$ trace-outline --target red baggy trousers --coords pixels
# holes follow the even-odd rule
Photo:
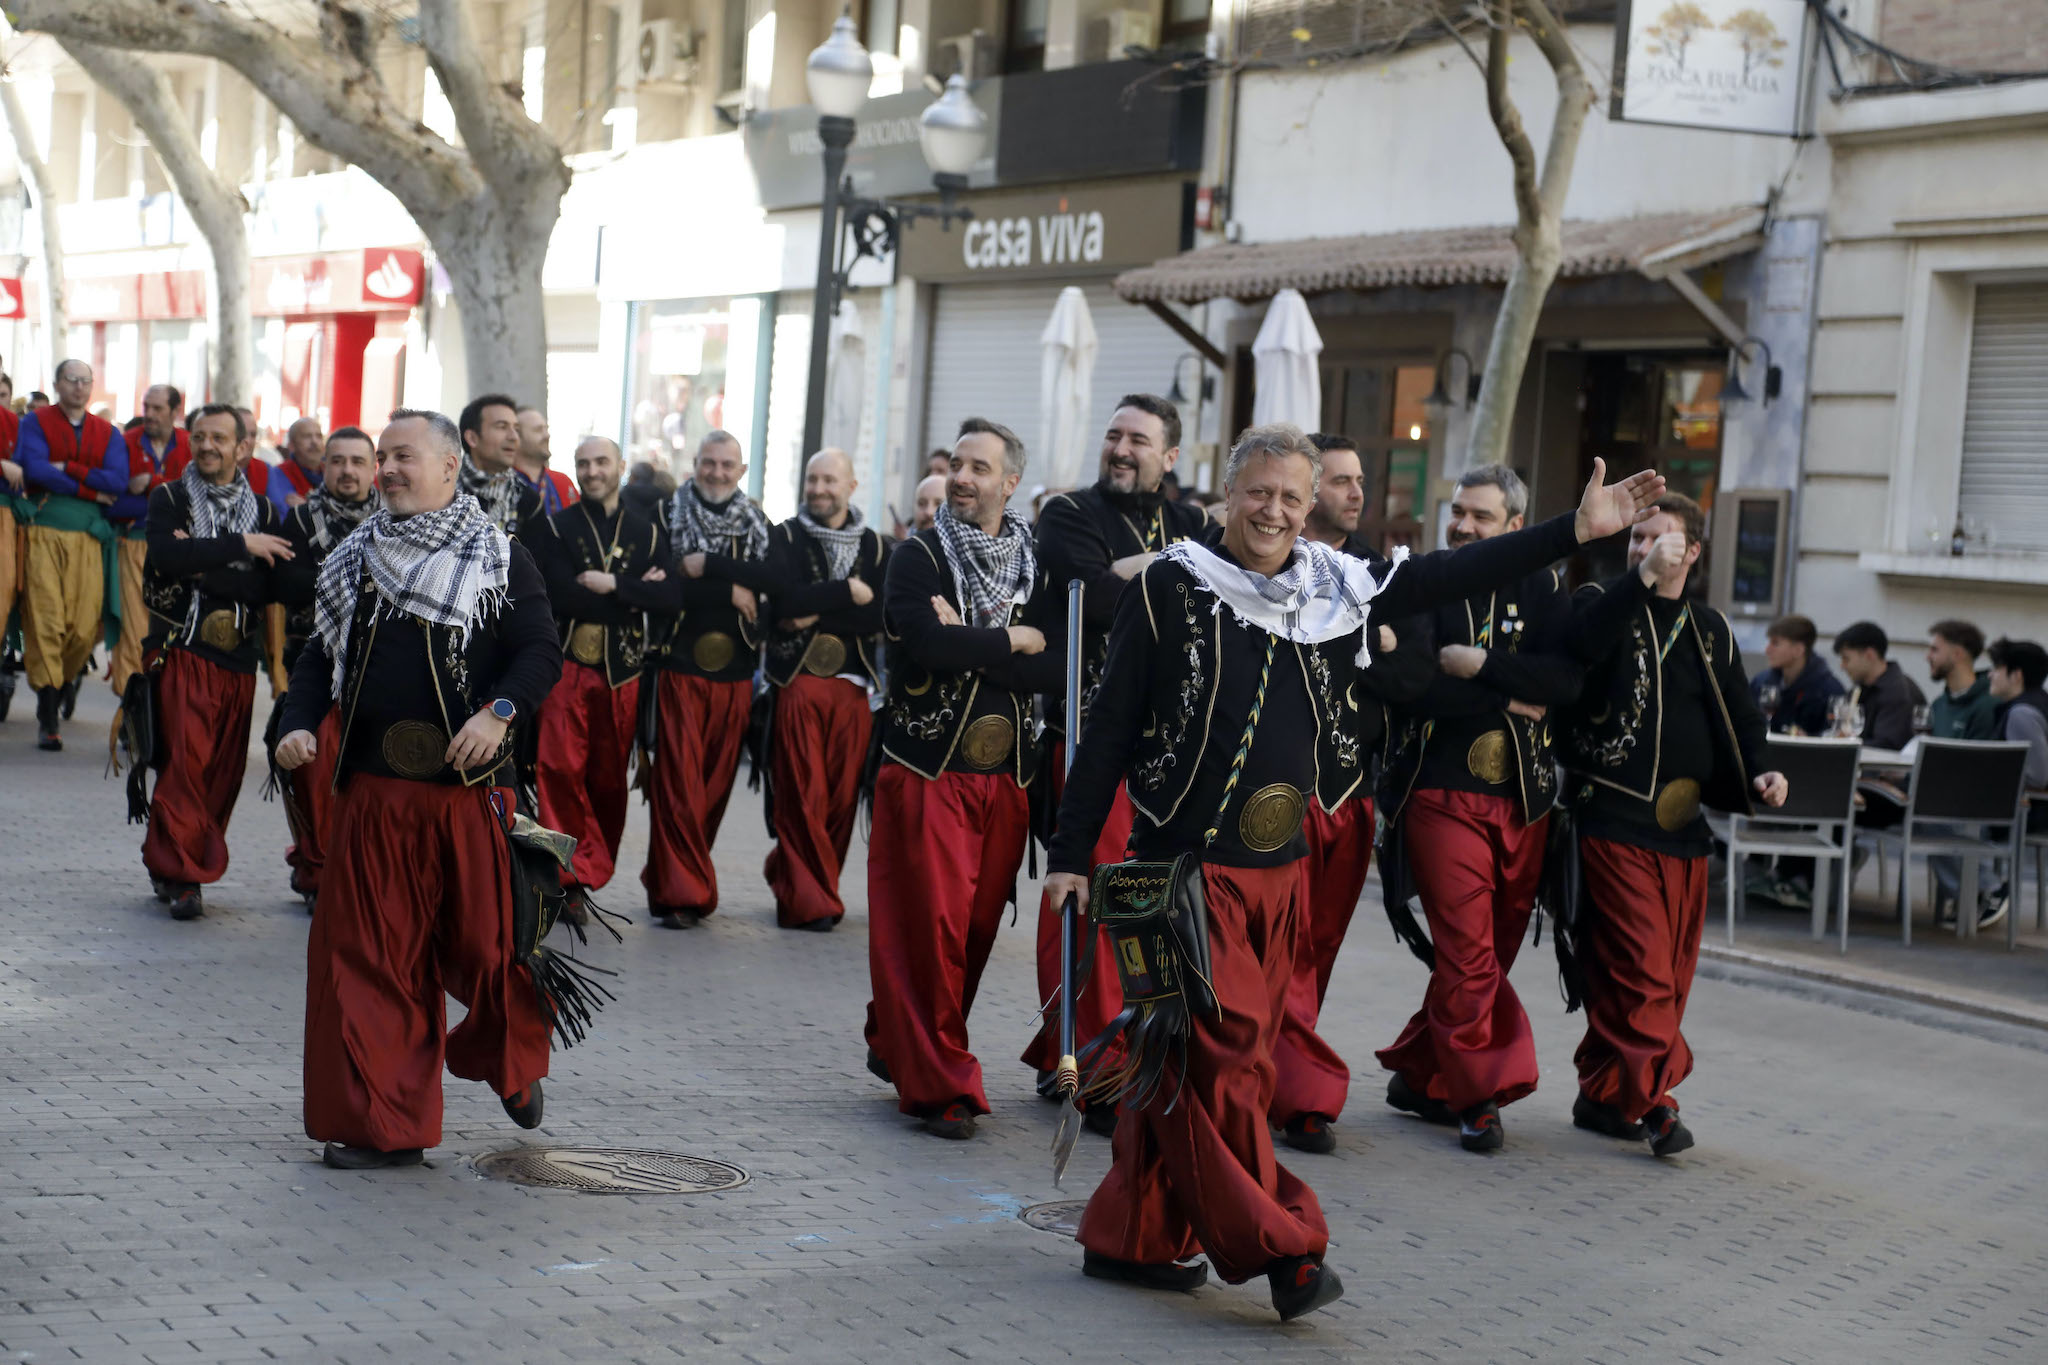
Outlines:
[[[1251,870],[1204,864],[1203,879],[1211,930],[1212,980],[1220,1006],[1219,1018],[1196,1017],[1187,1053],[1184,1087],[1171,1066],[1161,1090],[1143,1109],[1124,1108],[1114,1136],[1112,1168],[1087,1205],[1077,1236],[1087,1250],[1120,1259],[1156,1265],[1204,1252],[1223,1280],[1239,1284],[1284,1257],[1324,1254],[1328,1231],[1314,1192],[1277,1162],[1267,1122],[1274,1080],[1272,1056],[1303,914],[1301,874],[1293,865]]]
[[[225,832],[239,795],[247,763],[256,678],[253,673],[239,673],[201,658],[187,649],[167,649],[158,681],[157,722],[167,754],[152,792],[148,827],[142,847],[144,865],[153,877],[175,883],[210,884],[222,877],[230,861]]]
[[[329,862],[308,945],[307,1006],[303,1079],[306,1132],[311,1139],[389,1150],[434,1147],[441,1138],[443,1061],[458,1078],[485,1081],[499,1097],[513,1095],[548,1073],[549,1025],[527,970],[513,963],[508,851],[491,789],[355,774],[347,776],[335,803]],[[445,1028],[444,992],[464,1004],[469,1014],[452,1032]],[[513,809],[514,793],[498,788],[494,798],[504,812]]]
[[[289,774],[282,791],[284,812],[293,842],[287,847],[285,859],[292,873],[291,886],[296,891],[317,893],[326,856],[334,798],[333,781],[340,743],[340,709],[332,707],[316,732],[316,753],[311,761]]]
[[[1037,924],[1036,950],[1038,995],[1045,1008],[1043,1024],[1021,1056],[1025,1064],[1041,1071],[1054,1070],[1059,1060],[1059,1030],[1060,1008],[1057,996],[1061,979],[1061,909],[1042,891]],[[1120,1012],[1123,1005],[1121,982],[1115,966],[1114,949],[1107,934],[1098,931],[1092,967],[1076,1001],[1076,1045],[1080,1048],[1099,1035]],[[1125,788],[1119,783],[1111,808],[1094,846],[1092,857],[1096,865],[1124,861],[1135,814]],[[1051,798],[1056,809],[1064,791],[1064,761],[1053,766]],[[1120,1044],[1108,1044],[1099,1056],[1104,1067],[1113,1068],[1122,1053]],[[1078,928],[1077,956],[1085,957],[1089,925],[1084,915]]]
[[[1530,1022],[1508,975],[1517,956],[1541,877],[1549,817],[1524,826],[1513,800],[1488,794],[1428,788],[1412,794],[1402,820],[1409,861],[1435,949],[1435,961],[1422,1005],[1393,1045],[1377,1054],[1382,1067],[1400,1074],[1415,1092],[1442,1101],[1456,1113],[1488,1099],[1504,1106],[1535,1091],[1538,1068]]]
[[[764,875],[775,897],[779,923],[789,928],[827,918],[836,922],[846,913],[838,885],[857,815],[860,781],[873,724],[866,688],[842,678],[824,678],[801,672],[777,691],[772,733],[773,818],[776,840],[764,863]]]
[[[1336,959],[1369,873],[1374,825],[1372,801],[1359,798],[1345,803],[1335,815],[1324,810],[1319,801],[1310,800],[1304,826],[1309,852],[1297,865],[1303,882],[1304,902],[1294,964],[1274,1056],[1277,1075],[1270,1116],[1280,1125],[1304,1113],[1338,1117],[1348,1096],[1349,1067],[1316,1029]]]
[[[1575,1054],[1581,1092],[1590,1100],[1616,1108],[1632,1122],[1657,1105],[1677,1107],[1669,1092],[1692,1071],[1693,1057],[1680,1029],[1700,950],[1705,915],[1709,859],[1702,857],[1683,858],[1590,836],[1580,842],[1589,920],[1583,939],[1587,1031]]]
[[[627,812],[629,793],[628,765],[636,727],[640,678],[613,689],[602,670],[566,660],[559,680],[542,706],[539,725],[537,779],[540,824],[578,840],[566,879],[590,889],[602,888],[611,880]]]
[[[657,743],[651,785],[651,810],[648,860],[641,878],[654,911],[690,910],[707,915],[716,909],[718,898],[717,879],[711,851],[730,796],[744,744],[752,692],[752,681],[717,681],[666,670],[657,673],[658,701]]]
[[[989,1113],[979,1062],[969,1048],[967,1019],[1006,905],[1013,897],[1029,823],[1026,794],[1009,775],[944,772],[929,780],[887,760],[878,772],[869,860],[870,961],[872,990],[865,1033],[868,1045],[888,1064],[904,1114],[924,1114],[961,1100],[979,1114]]]

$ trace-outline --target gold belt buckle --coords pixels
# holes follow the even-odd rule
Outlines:
[[[826,678],[837,676],[844,670],[848,657],[848,651],[845,643],[839,636],[828,634],[819,634],[814,636],[806,652],[803,662],[804,669],[813,675]]]
[[[1655,804],[1656,822],[1667,832],[1677,832],[1687,827],[1698,817],[1701,805],[1700,784],[1694,779],[1678,779],[1666,785],[1658,794]]]
[[[419,780],[435,777],[444,770],[448,739],[439,728],[427,722],[416,720],[404,720],[391,725],[383,735],[380,747],[386,766],[400,777]]]
[[[576,625],[570,634],[569,653],[572,659],[587,666],[597,666],[603,662],[605,653],[605,632],[603,626],[591,623]]]
[[[1508,743],[1506,733],[1500,730],[1492,730],[1476,738],[1469,747],[1466,759],[1468,770],[1474,777],[1489,784],[1501,784],[1508,776],[1507,757]]]
[[[725,670],[732,662],[736,653],[735,642],[731,636],[721,631],[709,631],[698,637],[692,646],[692,661],[699,670],[706,673],[716,673]]]
[[[961,756],[968,765],[978,770],[986,771],[994,769],[1008,758],[1014,746],[1014,725],[1007,717],[986,714],[970,723],[962,733],[959,747]]]
[[[215,650],[224,653],[234,652],[243,642],[243,633],[236,623],[233,610],[222,609],[208,613],[201,621],[199,636],[202,643]]]
[[[1300,832],[1305,811],[1305,798],[1302,792],[1286,783],[1274,783],[1259,789],[1250,796],[1242,809],[1239,825],[1240,838],[1246,847],[1256,852],[1270,852],[1283,848]]]

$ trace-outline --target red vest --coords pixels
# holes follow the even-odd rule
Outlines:
[[[309,498],[315,487],[310,477],[299,464],[296,459],[288,456],[275,468],[280,472],[296,494],[302,498]]]
[[[260,497],[267,497],[267,485],[271,467],[263,459],[252,457],[249,466],[243,471],[253,493]]]
[[[84,476],[69,467],[81,466],[88,470],[98,466],[116,432],[111,423],[91,413],[85,414],[81,430],[72,428],[59,405],[53,403],[38,409],[34,415],[44,435],[52,464],[63,468],[82,484]]]
[[[130,476],[146,473],[151,476],[151,488],[178,479],[191,458],[191,449],[188,435],[184,430],[174,428],[172,441],[159,466],[155,465],[148,451],[146,438],[139,430],[131,446]]]
[[[12,458],[18,442],[20,418],[10,407],[0,404],[0,458]]]

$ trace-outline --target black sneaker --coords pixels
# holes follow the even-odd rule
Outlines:
[[[544,1099],[541,1082],[536,1080],[523,1090],[511,1096],[503,1097],[501,1102],[508,1116],[522,1129],[534,1129],[542,1123]]]
[[[1336,1274],[1316,1258],[1303,1256],[1281,1259],[1268,1268],[1267,1274],[1274,1306],[1282,1321],[1288,1321],[1328,1305],[1342,1296],[1342,1285]]]
[[[402,1149],[386,1151],[369,1147],[358,1147],[335,1143],[327,1143],[323,1153],[323,1164],[331,1168],[346,1170],[361,1170],[420,1165],[423,1160],[423,1149]]]
[[[1573,1126],[1613,1138],[1633,1141],[1645,1139],[1646,1133],[1643,1123],[1629,1121],[1613,1106],[1593,1101],[1581,1094],[1574,1101],[1572,1113]]]
[[[1386,1102],[1398,1110],[1414,1114],[1431,1123],[1446,1126],[1457,1125],[1457,1117],[1444,1102],[1415,1092],[1402,1075],[1396,1073],[1388,1083]]]
[[[169,901],[169,914],[174,920],[187,921],[198,919],[204,914],[203,896],[198,885],[166,883],[172,892]]]
[[[2001,886],[1980,896],[1977,927],[1980,931],[1994,926],[2003,921],[2008,911],[2010,896],[2009,887]]]
[[[1304,1113],[1295,1116],[1286,1121],[1281,1130],[1281,1140],[1291,1148],[1310,1154],[1331,1154],[1335,1149],[1336,1143],[1329,1116],[1313,1113]]]
[[[1115,1104],[1099,1102],[1090,1105],[1082,1114],[1082,1125],[1092,1133],[1106,1137],[1113,1136],[1118,1123],[1118,1114]]]
[[[1083,1273],[1090,1277],[1121,1282],[1163,1291],[1192,1292],[1207,1283],[1208,1267],[1206,1262],[1149,1264],[1112,1258],[1090,1251],[1084,1251]]]
[[[1695,1144],[1693,1136],[1674,1108],[1660,1105],[1652,1108],[1645,1116],[1643,1123],[1652,1153],[1661,1158],[1675,1155],[1692,1148]]]
[[[888,1065],[873,1048],[869,1048],[866,1055],[865,1066],[868,1071],[886,1084],[893,1084],[893,1079]]]
[[[925,1114],[923,1122],[925,1130],[937,1136],[951,1140],[967,1140],[974,1136],[976,1128],[975,1115],[965,1103],[958,1101]]]
[[[1460,1144],[1466,1150],[1474,1153],[1495,1151],[1504,1147],[1504,1130],[1501,1123],[1498,1106],[1493,1100],[1486,1100],[1467,1109],[1460,1116]]]

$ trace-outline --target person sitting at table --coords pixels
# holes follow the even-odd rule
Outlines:
[[[1999,639],[1988,647],[1990,692],[2000,705],[2002,739],[2028,743],[2029,751],[2025,767],[2025,785],[2029,792],[2048,792],[2048,689],[2048,651],[2039,642]],[[2048,799],[2036,799],[2030,805],[2026,823],[2028,835],[2048,833]]]
[[[1915,715],[1926,702],[1925,695],[1896,662],[1888,661],[1889,640],[1885,630],[1874,622],[1861,621],[1844,628],[1833,640],[1840,669],[1852,685],[1847,704],[1859,708],[1863,719],[1861,738],[1866,747],[1901,750],[1916,732]]]
[[[1929,707],[1929,734],[1940,739],[1991,740],[1998,736],[1997,702],[1990,694],[1988,673],[1977,671],[1975,663],[1986,647],[1983,632],[1972,623],[1951,618],[1931,625],[1927,659],[1931,680],[1943,686]]]
[[[1802,615],[1788,614],[1772,622],[1767,629],[1765,657],[1769,666],[1751,681],[1752,694],[1768,721],[1772,732],[1817,736],[1829,733],[1831,704],[1847,690],[1825,663],[1813,654],[1818,632],[1812,620]],[[1775,688],[1775,705],[1765,705],[1772,695]]]

